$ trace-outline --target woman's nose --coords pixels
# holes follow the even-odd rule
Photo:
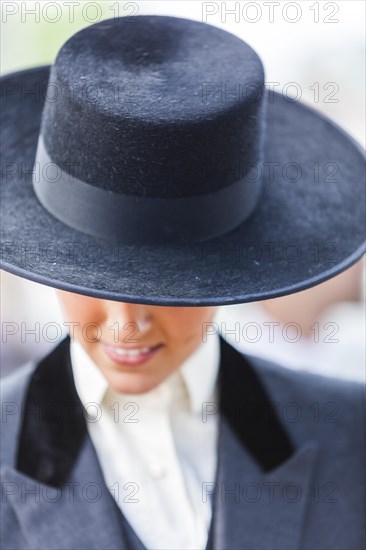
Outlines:
[[[108,302],[108,312],[107,321],[109,330],[113,331],[115,336],[118,335],[121,342],[128,336],[137,341],[142,338],[145,334],[151,330],[153,323],[153,317],[151,311],[148,306],[141,304],[134,304],[119,302]]]

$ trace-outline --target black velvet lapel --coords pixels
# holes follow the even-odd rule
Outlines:
[[[75,388],[72,370],[69,346],[71,337],[67,336],[59,345],[38,364],[31,378],[26,397],[17,456],[17,469],[41,482],[57,487],[61,487],[67,479],[68,475],[71,471],[87,431],[82,405]]]
[[[31,378],[26,397],[22,420],[17,456],[17,469],[27,475],[41,482],[60,488],[68,478],[87,432],[83,409],[74,384],[70,355],[70,339],[68,335],[52,352],[39,362]],[[219,374],[220,410],[241,442],[265,471],[271,470],[290,457],[294,450],[288,435],[275,414],[268,394],[252,366],[242,354],[237,351],[220,337],[220,348],[221,358]]]
[[[270,471],[290,457],[295,450],[287,433],[277,416],[269,395],[255,370],[247,359],[233,347],[220,337],[221,347],[221,361],[219,375],[220,407],[222,415],[226,417],[233,430],[241,442],[248,450],[264,471]]]

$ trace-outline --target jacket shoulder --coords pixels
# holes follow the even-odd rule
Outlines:
[[[0,394],[2,403],[10,400],[17,401],[23,397],[32,374],[34,371],[38,362],[37,360],[31,360],[18,367],[12,372],[8,374],[1,379],[1,389]]]
[[[365,395],[364,386],[361,382],[334,378],[302,370],[295,370],[252,356],[245,357],[251,363],[265,387],[275,410],[297,443],[301,443],[308,439],[328,444],[331,449],[339,445],[340,450],[344,445],[354,449],[362,441],[365,428]]]
[[[266,386],[268,386],[279,392],[284,391],[289,395],[295,395],[307,399],[329,399],[334,398],[346,404],[351,404],[356,399],[362,399],[364,392],[364,384],[358,381],[342,379],[328,376],[304,370],[295,370],[261,358],[249,355],[245,355],[246,359],[252,364]]]
[[[1,390],[0,394],[1,406],[1,438],[3,443],[0,447],[0,463],[11,464],[14,462],[14,456],[19,432],[21,425],[23,407],[29,382],[37,364],[37,361],[29,361],[1,379]]]

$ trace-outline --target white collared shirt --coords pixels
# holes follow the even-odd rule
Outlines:
[[[211,412],[217,409],[217,390],[216,386],[220,355],[219,335],[210,335],[177,370],[154,389],[143,394],[120,394],[110,389],[104,376],[79,343],[75,341],[71,342],[70,351],[75,384],[80,399],[87,411],[88,431],[97,453],[106,484],[126,519],[147,548],[163,550],[204,549],[207,541],[212,511],[210,499],[204,488],[215,481],[216,463],[216,447],[218,431],[218,415]]]

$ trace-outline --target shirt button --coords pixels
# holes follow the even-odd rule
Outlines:
[[[163,464],[154,463],[150,464],[148,469],[150,476],[154,479],[159,479],[163,478],[166,474],[166,469]]]

